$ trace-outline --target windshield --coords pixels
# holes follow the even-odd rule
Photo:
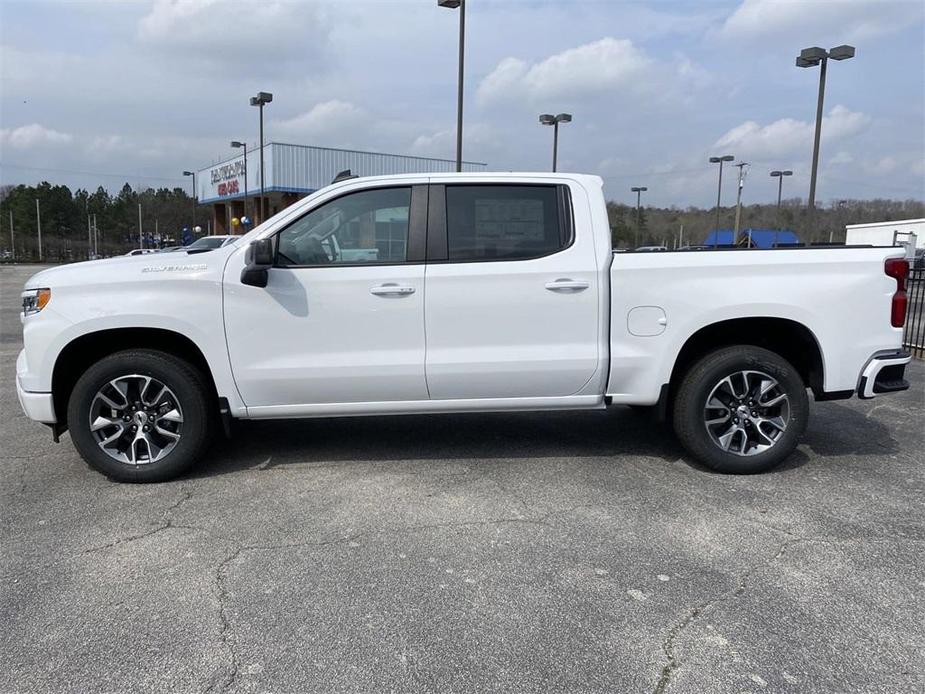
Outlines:
[[[224,237],[204,237],[197,240],[191,244],[185,247],[187,250],[192,249],[214,249],[222,247],[226,240]]]

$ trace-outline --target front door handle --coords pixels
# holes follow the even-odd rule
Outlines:
[[[405,296],[413,294],[416,291],[414,287],[405,285],[389,284],[385,284],[373,287],[369,290],[371,294],[378,296]]]
[[[577,281],[566,278],[562,278],[545,284],[545,289],[552,291],[581,291],[589,288],[590,283],[586,281]]]

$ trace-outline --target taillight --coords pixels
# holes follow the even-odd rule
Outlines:
[[[884,268],[885,274],[895,279],[897,284],[896,291],[892,297],[891,310],[891,323],[893,327],[903,327],[905,320],[907,308],[906,280],[909,272],[909,265],[906,259],[902,258],[892,258],[886,260]]]

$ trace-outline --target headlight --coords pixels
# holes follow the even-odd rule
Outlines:
[[[47,305],[51,298],[51,290],[48,288],[39,288],[37,289],[29,289],[22,292],[22,312],[25,317],[39,312]]]

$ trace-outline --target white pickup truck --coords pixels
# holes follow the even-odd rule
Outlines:
[[[808,422],[808,389],[817,400],[873,396],[909,388],[902,375],[911,357],[901,350],[907,265],[901,249],[872,247],[614,253],[600,178],[588,175],[479,173],[386,176],[345,180],[318,191],[226,246],[205,252],[183,252],[85,262],[44,270],[28,280],[23,295],[24,348],[17,361],[17,391],[26,415],[51,426],[56,437],[66,429],[87,463],[115,480],[160,481],[179,475],[202,455],[215,431],[230,431],[231,420],[450,412],[586,409],[623,405],[650,407],[669,420],[692,457],[717,470],[744,474],[768,470],[792,452]]]

